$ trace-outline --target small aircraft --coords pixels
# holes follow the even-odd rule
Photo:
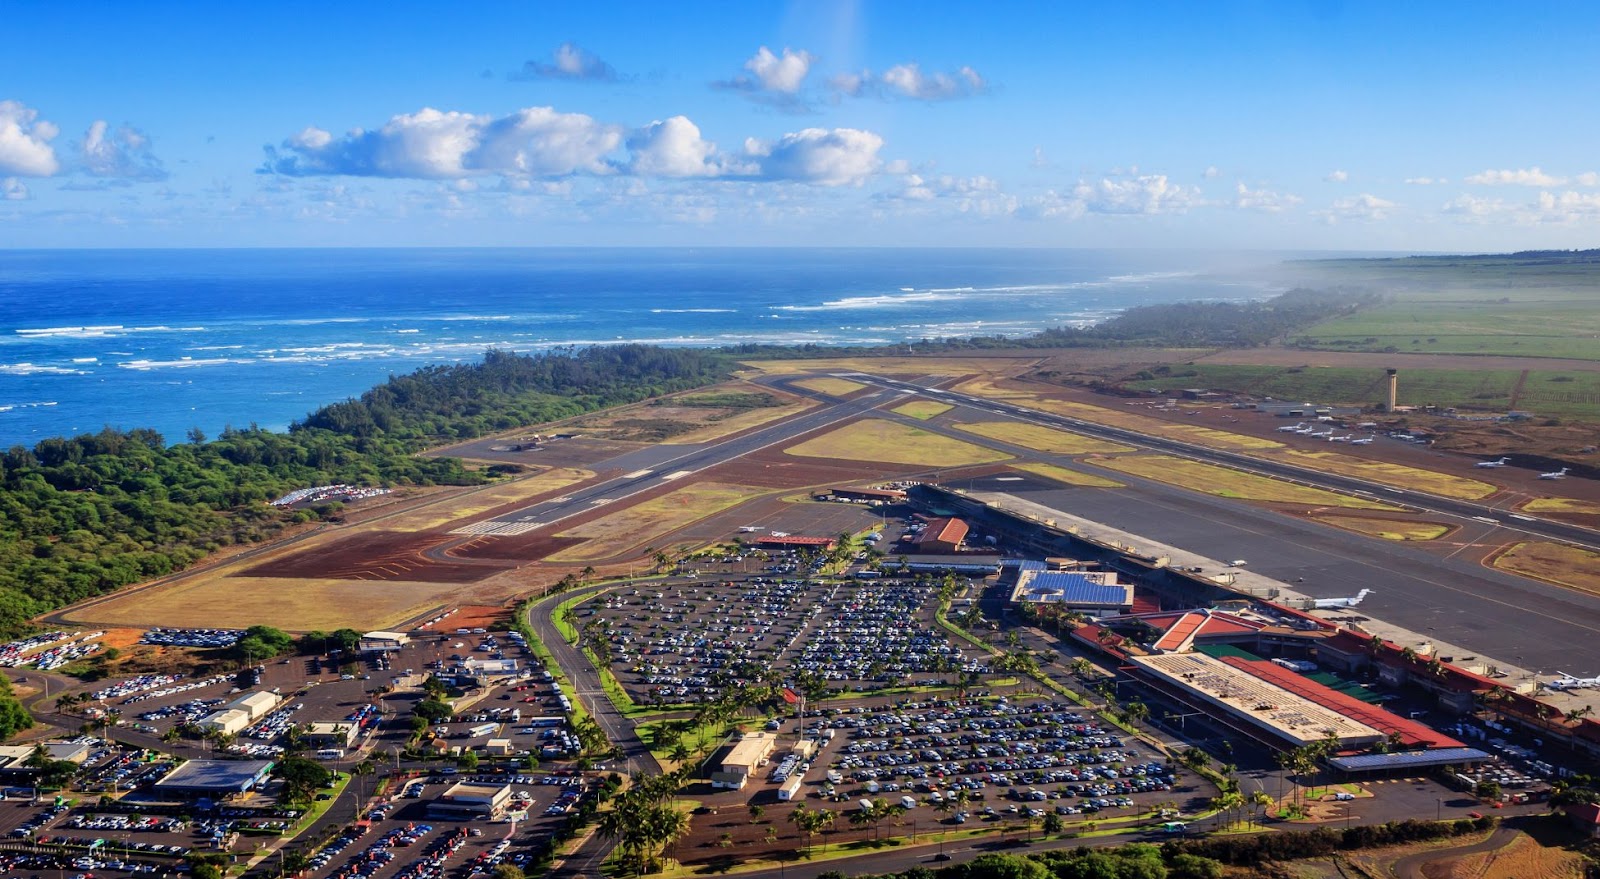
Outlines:
[[[1371,445],[1374,441],[1376,437],[1370,435],[1363,438],[1357,439],[1352,439],[1350,442],[1351,445]]]
[[[759,526],[747,525],[738,527],[739,533],[753,533],[762,530]]]
[[[1494,461],[1484,461],[1476,463],[1474,466],[1480,468],[1499,468],[1507,465],[1509,458],[1503,457]]]
[[[1557,471],[1543,473],[1539,474],[1538,479],[1545,480],[1560,480],[1566,478],[1569,468],[1564,467]]]
[[[1558,670],[1559,679],[1547,685],[1549,689],[1560,691],[1592,688],[1600,686],[1600,677],[1580,678]]]
[[[1286,433],[1297,432],[1307,426],[1303,422],[1290,426],[1284,426],[1277,428],[1277,432],[1284,432]]]
[[[1326,438],[1330,442],[1347,442],[1352,439],[1352,435],[1331,435]]]
[[[1313,607],[1317,609],[1352,608],[1360,604],[1373,590],[1369,589],[1362,589],[1354,597],[1348,597],[1317,599],[1313,599]]]
[[[1325,439],[1331,437],[1334,432],[1332,429],[1320,432],[1315,432],[1308,435],[1312,438],[1318,438]]]

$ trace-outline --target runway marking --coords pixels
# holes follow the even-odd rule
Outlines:
[[[473,523],[453,529],[448,533],[483,536],[517,536],[539,528],[544,527],[544,523],[519,521],[515,522],[490,521]]]
[[[1481,516],[1473,516],[1469,518],[1477,521],[1495,525],[1503,524],[1500,521],[1489,517]]]
[[[637,478],[649,475],[655,471],[648,469],[640,469],[624,475],[622,478],[626,479],[631,478]]]
[[[683,470],[666,475],[661,478],[663,482],[676,480],[686,476],[692,475],[693,471]]]
[[[1540,521],[1538,518],[1514,513],[1511,513],[1509,517],[1523,521],[1536,522]]]

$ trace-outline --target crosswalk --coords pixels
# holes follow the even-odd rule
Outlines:
[[[485,521],[472,523],[453,529],[448,533],[455,534],[485,536],[518,536],[545,526],[543,522],[523,522]]]

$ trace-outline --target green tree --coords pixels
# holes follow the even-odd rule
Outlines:
[[[279,802],[285,804],[302,804],[311,802],[317,791],[329,784],[334,775],[323,766],[306,758],[290,755],[280,759],[273,767],[272,776],[280,781]]]

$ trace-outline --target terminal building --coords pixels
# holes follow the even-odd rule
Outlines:
[[[502,785],[461,782],[449,788],[428,806],[427,813],[430,818],[445,820],[494,820],[502,817],[511,798],[511,789],[509,785]]]
[[[714,788],[743,789],[749,778],[757,774],[761,765],[771,754],[776,746],[777,738],[775,734],[763,732],[749,734],[735,744],[718,769],[712,772],[710,778]]]
[[[1048,603],[1068,613],[1078,613],[1093,617],[1125,614],[1132,610],[1134,602],[1134,586],[1130,583],[1119,583],[1115,571],[1047,571],[1029,566],[1018,570],[1010,601],[1017,604]]]
[[[191,760],[173,770],[154,784],[153,791],[157,796],[182,800],[221,799],[235,797],[255,789],[267,779],[275,764],[267,760]]]

